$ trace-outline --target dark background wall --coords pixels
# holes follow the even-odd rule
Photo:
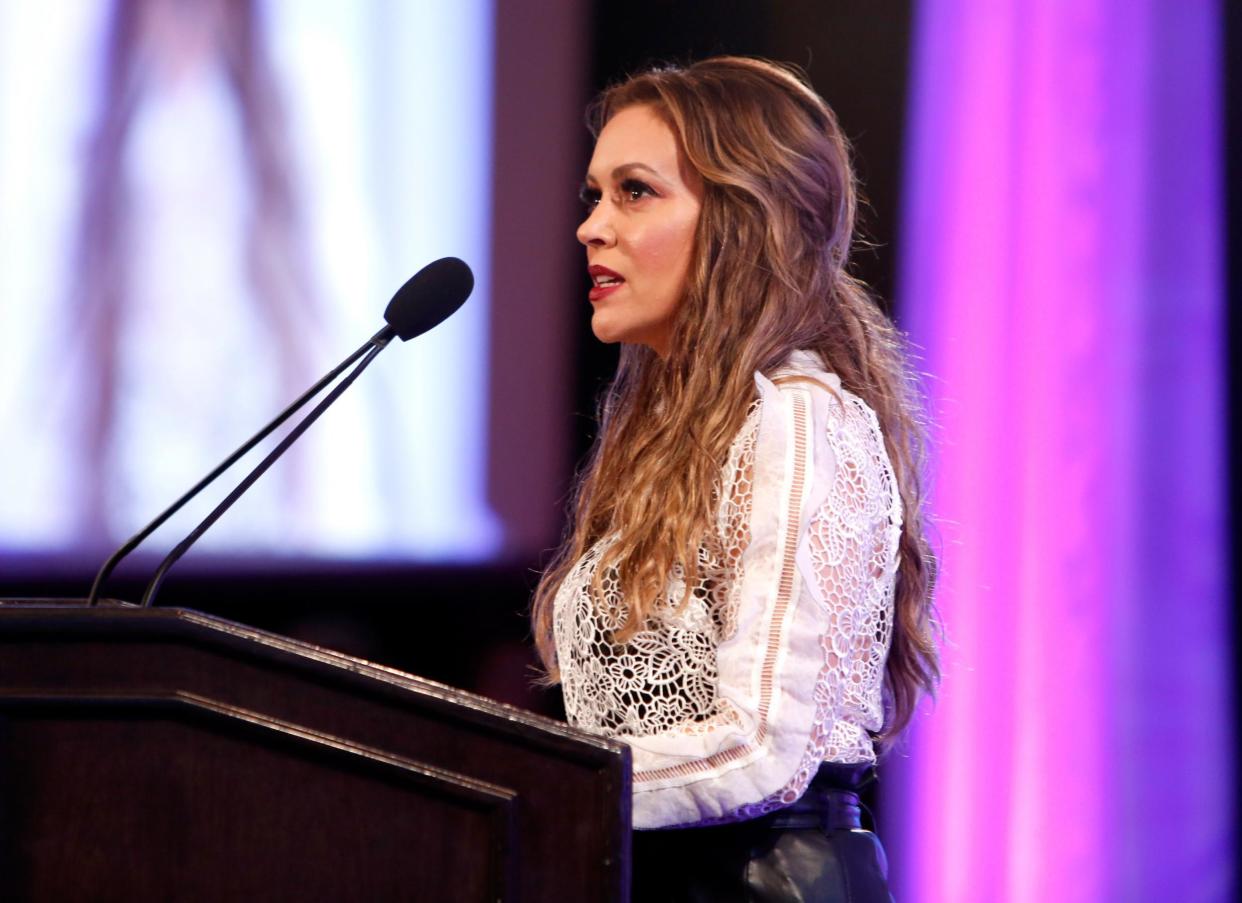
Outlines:
[[[573,235],[577,187],[592,150],[580,111],[596,90],[647,64],[690,60],[717,53],[755,54],[800,64],[836,111],[855,147],[857,166],[869,204],[862,213],[867,246],[856,253],[856,270],[888,304],[894,284],[894,261],[901,241],[896,229],[910,16],[909,3],[837,4],[636,0],[626,4],[561,0],[532,13],[513,4],[498,4],[493,255],[496,285],[523,285],[520,303],[497,304],[493,328],[492,469],[513,468],[532,475],[529,485],[555,484],[559,498],[550,505],[545,494],[522,493],[520,482],[495,504],[504,511],[539,506],[533,522],[545,549],[557,543],[574,466],[592,441],[595,399],[616,365],[616,348],[598,344],[590,334],[585,265]],[[328,646],[539,711],[558,714],[558,694],[535,689],[525,613],[542,561],[538,555],[479,567],[303,563],[203,567],[191,551],[162,588],[160,604],[192,607]],[[0,568],[0,596],[84,596],[97,562],[46,559]],[[155,561],[141,558],[129,564],[109,586],[109,596],[136,600]],[[552,437],[542,450],[519,461],[508,456],[504,437],[516,430],[539,430]],[[512,373],[541,366],[531,398],[509,396]],[[554,196],[532,222],[529,197]]]

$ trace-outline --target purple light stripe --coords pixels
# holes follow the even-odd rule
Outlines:
[[[1219,163],[1216,7],[1154,2],[929,2],[918,7],[902,301],[903,322],[924,354],[938,429],[938,473],[932,504],[940,525],[944,568],[938,600],[949,634],[941,703],[916,729],[907,760],[891,760],[888,816],[897,898],[920,901],[1226,899],[1233,880],[1229,705],[1223,500]]]

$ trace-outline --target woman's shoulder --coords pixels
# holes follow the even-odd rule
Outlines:
[[[768,377],[756,371],[755,380],[761,404],[773,403],[797,389],[809,393],[817,426],[833,425],[833,430],[880,434],[878,418],[872,406],[864,399],[845,388],[839,376],[828,367],[815,351],[799,350],[791,353],[786,362]]]
[[[778,432],[784,430],[787,443],[802,437],[817,474],[812,481],[823,493],[838,485],[832,472],[840,461],[848,461],[852,478],[839,485],[851,485],[868,494],[874,493],[880,510],[886,510],[892,523],[900,523],[900,495],[894,491],[895,478],[879,417],[867,400],[845,388],[839,376],[826,367],[815,352],[797,351],[768,378],[756,374],[762,408],[759,431],[762,437],[765,423]],[[818,509],[818,503],[813,502],[808,510]]]
[[[817,353],[809,350],[798,350],[791,353],[787,360],[768,377],[757,371],[754,376],[761,398],[768,392],[791,389],[795,387],[805,387],[813,391],[825,393],[841,403],[849,393],[845,390],[839,377],[828,368]]]

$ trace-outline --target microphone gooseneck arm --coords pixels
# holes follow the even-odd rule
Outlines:
[[[355,368],[302,422],[298,424],[234,491],[165,559],[147,587],[142,603],[145,608],[150,605],[167,570],[306,429],[348,386],[394,337],[407,341],[432,329],[460,308],[473,290],[474,278],[469,266],[458,258],[446,257],[430,263],[405,282],[393,296],[384,312],[385,326],[361,347],[299,397],[279,415],[110,556],[97,573],[87,600],[87,606],[96,606],[103,585],[121,560],[199,493],[351,366],[362,359]]]
[[[185,553],[227,510],[309,427],[352,383],[396,334],[392,327],[386,326],[333,373],[338,372],[361,354],[365,354],[355,368],[308,413],[237,486],[226,498],[222,500],[192,532],[165,557],[148,584],[141,602],[141,607],[150,607],[167,572]]]
[[[381,348],[389,342],[394,334],[392,327],[386,326],[308,389],[274,419],[237,449],[209,473],[110,556],[97,573],[88,597],[87,606],[95,606],[105,582],[120,562],[186,504],[305,405],[350,366],[378,343]]]

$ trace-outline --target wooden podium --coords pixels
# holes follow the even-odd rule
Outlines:
[[[189,610],[14,600],[0,603],[0,900],[595,901],[628,899],[630,787],[628,747],[496,702],[354,658]]]

